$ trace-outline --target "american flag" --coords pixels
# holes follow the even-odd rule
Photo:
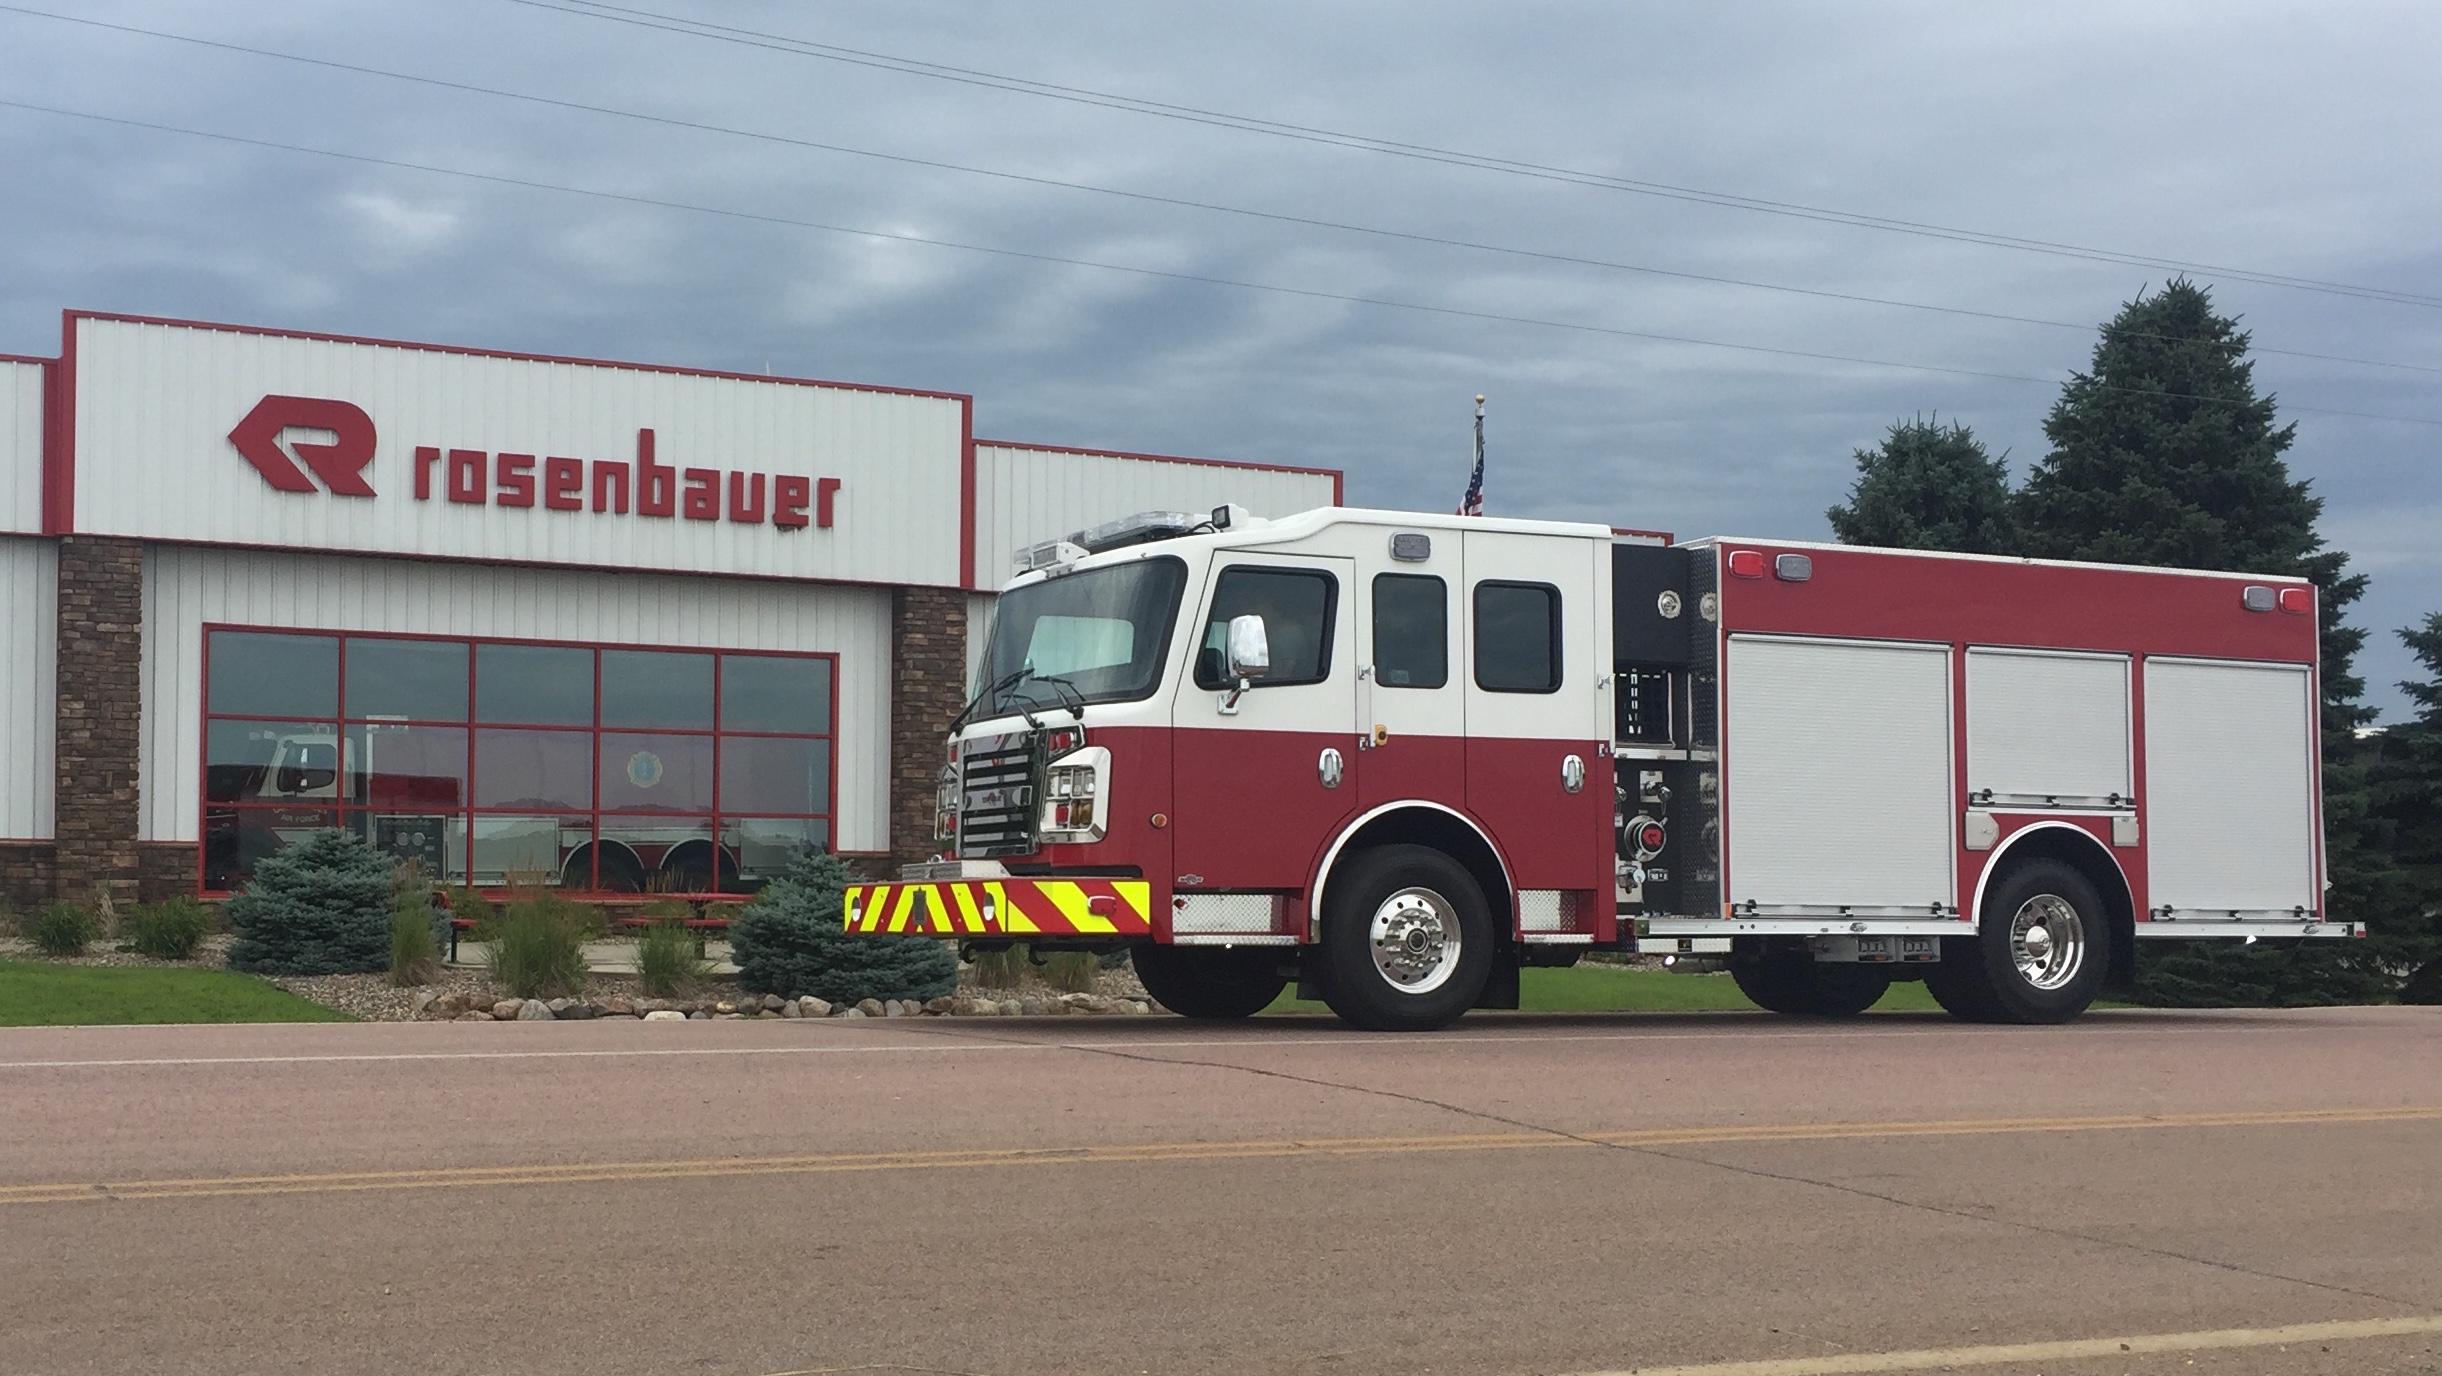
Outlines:
[[[1474,437],[1474,461],[1470,482],[1456,515],[1479,517],[1483,515],[1485,397],[1479,394],[1476,398]]]

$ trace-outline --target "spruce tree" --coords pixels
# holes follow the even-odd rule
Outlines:
[[[266,974],[301,975],[378,972],[388,969],[394,903],[391,879],[393,862],[350,833],[327,829],[311,833],[258,862],[246,889],[227,904],[226,914],[235,935],[226,956],[229,968]]]
[[[1846,544],[1995,554],[2016,552],[2018,543],[2005,462],[1992,457],[1963,424],[1942,425],[1920,418],[1894,423],[1879,449],[1854,451],[1857,473],[1846,503],[1826,511],[1837,539]]]
[[[2366,578],[2346,572],[2346,554],[2326,548],[2314,526],[2323,506],[2305,481],[2293,480],[2282,457],[2295,439],[2295,426],[2278,424],[2276,402],[2255,390],[2247,335],[2233,318],[2215,313],[2208,291],[2182,278],[2129,303],[2103,328],[2088,370],[2073,375],[2044,423],[2051,450],[2034,468],[2016,503],[2025,552],[2042,557],[2304,576],[2320,587],[2327,862],[2334,883],[2326,898],[2334,920],[2388,921],[2386,866],[2371,822],[2366,791],[2367,754],[2354,733],[2372,719],[2352,664],[2365,632],[2341,624],[2340,614],[2363,593]],[[2354,943],[2240,947],[2215,943],[2164,949],[2140,946],[2138,993],[2146,1001],[2188,1005],[2351,1003],[2387,996],[2393,982],[2370,945]]]
[[[866,998],[926,1000],[951,993],[956,985],[958,958],[947,942],[929,938],[849,935],[843,929],[843,892],[851,877],[845,861],[819,852],[802,855],[784,874],[770,882],[733,920],[729,934],[742,988],[794,998],[809,995],[834,1003],[854,1003]]]
[[[2401,997],[2407,1002],[2442,1003],[2442,613],[2429,614],[2421,625],[2398,632],[2424,668],[2426,677],[2400,684],[2420,710],[2414,720],[2391,727],[2374,739],[2378,756],[2370,771],[2369,788],[2375,820],[2387,829],[2399,890],[2398,950],[2392,953],[2400,965],[2413,970]]]

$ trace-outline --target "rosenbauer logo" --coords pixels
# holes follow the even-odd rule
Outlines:
[[[654,429],[639,429],[635,461],[605,460],[420,445],[413,450],[413,496],[419,501],[563,511],[773,526],[783,530],[832,527],[841,479],[659,463]],[[316,493],[315,477],[333,496],[377,497],[365,474],[378,445],[375,424],[363,410],[346,401],[267,394],[228,435],[233,447],[277,491]],[[327,434],[328,441],[292,435],[291,431]]]

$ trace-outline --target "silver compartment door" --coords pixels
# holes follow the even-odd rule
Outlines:
[[[1732,635],[1728,649],[1723,750],[1729,898],[1742,912],[1751,900],[1761,915],[1781,912],[1932,916],[1956,904],[1952,693],[1948,645]]]
[[[2321,906],[2315,870],[2316,784],[2313,771],[2315,712],[2311,673],[2306,665],[2155,659],[2145,663],[2145,824],[2151,905],[2174,908],[2173,916],[2269,918]]]
[[[1975,647],[1967,652],[1966,685],[1969,795],[1981,806],[1989,789],[1993,806],[2122,807],[2134,796],[2129,662],[2126,656]]]

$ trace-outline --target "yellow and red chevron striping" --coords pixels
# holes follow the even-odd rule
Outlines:
[[[946,936],[1011,935],[1143,936],[1152,934],[1150,882],[1124,879],[1007,879],[855,884],[845,890],[842,925],[849,933]]]

